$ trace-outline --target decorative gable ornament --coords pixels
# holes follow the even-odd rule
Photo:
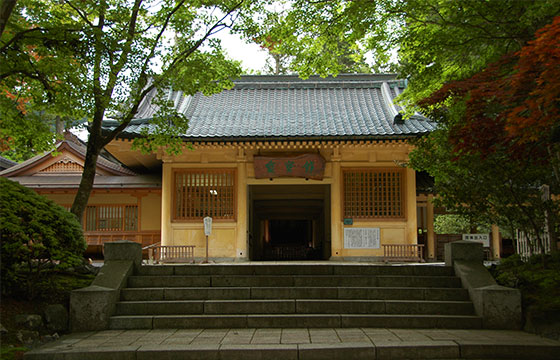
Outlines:
[[[42,174],[46,173],[51,174],[62,173],[66,174],[71,173],[79,173],[83,172],[83,165],[73,160],[68,157],[65,157],[38,172]]]

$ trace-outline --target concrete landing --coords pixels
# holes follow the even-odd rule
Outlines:
[[[71,334],[63,337],[57,341],[26,353],[24,360],[42,359],[86,360],[109,359],[113,360],[206,359],[346,359],[554,359],[558,359],[560,352],[560,342],[519,331],[487,330],[406,329],[360,328],[309,328],[287,329],[272,328],[268,329],[168,329],[146,330],[112,330]]]

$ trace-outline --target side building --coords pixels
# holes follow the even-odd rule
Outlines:
[[[101,256],[102,246],[105,242],[125,239],[139,242],[146,246],[160,241],[161,178],[159,174],[151,175],[139,175],[124,166],[108,154],[102,154],[98,159],[94,187],[83,218],[84,233],[88,246],[87,255],[92,256]],[[79,185],[85,159],[86,147],[79,139],[70,134],[66,134],[66,139],[58,143],[54,150],[34,157],[24,162],[12,166],[0,172],[0,175],[30,188],[43,195],[69,210],[73,201]]]

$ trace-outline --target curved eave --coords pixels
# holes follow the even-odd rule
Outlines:
[[[430,131],[426,131],[412,134],[371,135],[321,135],[299,136],[251,136],[240,137],[236,136],[226,137],[191,137],[183,136],[182,139],[187,142],[211,143],[220,142],[233,142],[240,143],[245,142],[278,141],[364,141],[369,140],[378,141],[407,140],[421,137],[430,133]],[[122,133],[116,137],[119,139],[124,139],[128,140],[141,137],[141,135],[128,133]]]

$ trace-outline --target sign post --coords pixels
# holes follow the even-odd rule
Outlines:
[[[203,221],[204,225],[204,230],[206,241],[206,257],[204,262],[202,263],[208,263],[208,238],[211,234],[212,228],[212,218],[207,216],[208,217],[204,217]]]

